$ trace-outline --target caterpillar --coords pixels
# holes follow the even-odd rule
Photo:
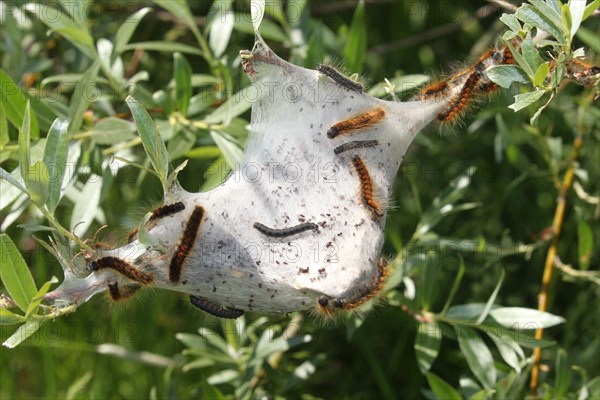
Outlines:
[[[191,304],[203,311],[213,316],[220,318],[231,319],[235,319],[243,315],[244,311],[237,309],[230,308],[226,308],[218,304],[212,302],[202,297],[190,295],[189,299]]]
[[[359,177],[360,181],[362,197],[362,202],[373,215],[373,219],[383,216],[383,214],[380,209],[381,208],[379,202],[375,198],[373,194],[373,185],[367,168],[360,156],[354,155],[352,158],[352,163]]]
[[[366,140],[362,141],[354,141],[342,144],[334,149],[334,153],[337,155],[347,151],[361,148],[365,148],[377,146],[379,144],[377,140]]]
[[[318,225],[314,223],[303,223],[292,227],[280,229],[274,229],[262,224],[258,222],[253,223],[253,227],[266,236],[277,238],[292,236],[303,232],[309,230],[318,231]]]
[[[174,283],[179,281],[183,265],[195,242],[204,212],[203,208],[197,205],[188,220],[184,229],[182,237],[169,265],[169,280]]]
[[[318,66],[317,71],[322,74],[327,76],[339,85],[351,91],[359,92],[363,92],[364,90],[363,86],[359,83],[352,80],[345,76],[329,65],[322,64]]]
[[[163,206],[158,208],[153,211],[151,216],[147,224],[148,225],[156,220],[170,216],[182,211],[185,209],[185,205],[181,202],[177,202],[172,204]],[[128,243],[131,243],[136,238],[138,233],[139,227],[135,227],[128,235]]]
[[[151,284],[154,278],[150,275],[140,271],[125,261],[116,257],[108,256],[92,261],[89,265],[90,270],[97,271],[108,268],[112,269],[131,280],[144,285]]]
[[[340,135],[345,134],[370,127],[379,122],[385,117],[386,113],[383,107],[378,107],[372,110],[358,114],[352,117],[337,123],[330,127],[327,133],[328,138],[332,139]]]

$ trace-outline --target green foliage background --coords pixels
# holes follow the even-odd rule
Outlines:
[[[598,298],[600,158],[600,112],[592,89],[564,82],[534,127],[529,120],[544,102],[516,113],[507,108],[515,94],[528,90],[514,85],[473,110],[460,125],[449,129],[428,128],[410,148],[397,182],[394,209],[388,217],[384,255],[398,258],[397,286],[387,294],[388,302],[363,317],[324,326],[309,315],[270,316],[246,315],[245,323],[255,328],[219,321],[195,311],[179,293],[148,290],[123,304],[113,304],[98,295],[73,313],[48,323],[15,349],[0,348],[0,398],[219,398],[223,397],[382,398],[463,397],[488,398],[525,395],[530,362],[521,359],[521,373],[507,365],[488,336],[483,343],[493,355],[499,382],[485,391],[451,328],[459,325],[441,315],[462,265],[465,274],[451,304],[486,303],[504,275],[495,303],[513,307],[536,308],[557,194],[577,134],[585,141],[575,168],[576,191],[570,193],[557,255],[580,274],[556,272],[550,291],[550,313],[564,317],[567,322],[547,330],[544,337],[557,343],[544,350],[540,395],[551,397],[598,395],[600,370]],[[244,110],[231,121],[215,120],[215,110],[249,84],[240,67],[239,50],[252,48],[253,38],[248,2],[233,1],[236,14],[230,40],[210,16],[216,15],[211,1],[191,1],[186,4],[175,1],[137,2],[96,1],[88,4],[88,16],[78,21],[83,33],[68,27],[48,26],[35,17],[34,4],[0,3],[24,13],[9,13],[1,23],[1,67],[8,77],[33,97],[32,105],[40,131],[32,129],[32,154],[38,153],[55,117],[78,116],[82,126],[68,132],[70,142],[81,145],[76,191],[62,199],[54,214],[66,228],[77,204],[90,201],[83,188],[91,172],[104,177],[98,200],[109,228],[101,236],[106,243],[122,243],[127,231],[162,200],[161,181],[154,176],[133,166],[122,167],[113,177],[103,164],[119,145],[132,148],[127,158],[152,168],[131,126],[112,121],[126,131],[107,136],[101,120],[109,116],[130,121],[124,84],[142,70],[135,95],[155,121],[175,121],[161,131],[173,166],[190,159],[178,179],[190,191],[205,190],[219,183],[244,146],[250,112]],[[470,61],[499,42],[507,27],[499,20],[502,11],[490,3],[437,1],[399,2],[381,0],[364,4],[346,1],[270,3],[261,31],[274,52],[294,63],[312,68],[324,61],[344,65],[348,72],[363,74],[375,93],[385,98],[384,77],[392,80],[401,99],[408,99],[427,75],[448,73],[451,65]],[[31,202],[9,197],[7,181],[2,181],[0,224],[20,249],[38,285],[60,275],[61,265],[31,237],[43,219]],[[427,377],[420,371],[414,346],[420,317],[431,315],[446,328],[439,353]],[[5,106],[0,119],[0,162],[5,171],[14,171],[19,162],[18,127]],[[571,46],[599,52],[600,19],[596,16],[585,21]],[[117,34],[129,15],[149,6],[128,43],[156,42],[135,54]],[[74,85],[87,78],[79,74],[98,70],[98,79],[90,86],[99,88],[103,98],[82,106]],[[449,186],[453,179],[475,166],[469,186],[462,191]],[[116,45],[108,63],[95,51],[101,37]],[[14,333],[14,325],[0,325],[0,341]],[[413,234],[428,221],[436,221],[431,233]],[[442,206],[459,202],[458,211],[445,216]],[[118,58],[123,60],[124,76],[109,64]],[[86,230],[86,239],[101,225],[97,220]],[[411,281],[416,284],[417,298],[410,296]],[[193,87],[182,85],[192,72]],[[94,42],[86,42],[86,28]],[[47,238],[45,230],[35,236]]]

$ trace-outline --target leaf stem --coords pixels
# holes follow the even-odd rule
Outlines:
[[[544,270],[542,278],[542,287],[538,297],[538,311],[546,311],[548,307],[548,294],[550,286],[557,253],[557,248],[562,226],[568,193],[572,185],[576,161],[583,143],[583,136],[579,133],[574,140],[573,149],[569,159],[567,170],[564,175],[557,200],[557,204],[552,225],[552,230],[553,238],[547,253]],[[536,397],[539,379],[540,364],[541,358],[541,348],[536,347],[533,354],[534,359],[531,373],[530,388],[530,393],[533,398]],[[535,338],[541,340],[543,337],[543,329],[536,329]]]

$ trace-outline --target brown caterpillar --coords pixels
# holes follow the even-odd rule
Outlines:
[[[340,135],[367,128],[381,121],[386,115],[385,111],[383,107],[376,107],[378,108],[362,113],[358,114],[352,117],[337,123],[330,127],[327,133],[328,138],[332,139]]]
[[[360,156],[354,155],[352,158],[352,163],[359,177],[361,188],[361,196],[362,202],[373,215],[373,219],[383,216],[379,202],[375,198],[373,194],[373,185],[367,168]]]
[[[108,256],[91,262],[89,265],[90,270],[95,271],[108,268],[113,269],[129,279],[143,285],[147,285],[153,282],[153,277],[137,269],[128,263],[116,257]]]
[[[244,311],[236,309],[230,308],[226,308],[218,304],[211,302],[204,298],[198,296],[190,295],[190,300],[191,304],[203,311],[209,314],[219,318],[231,319],[235,319],[243,315]]]
[[[178,246],[171,260],[169,268],[169,278],[171,282],[178,282],[181,276],[181,272],[183,265],[195,242],[204,212],[203,208],[197,205],[188,220],[184,229],[182,237]]]
[[[158,208],[153,211],[151,216],[148,221],[147,225],[156,220],[170,216],[182,211],[185,209],[185,205],[181,201],[173,204],[163,206]],[[139,227],[135,227],[128,235],[128,243],[130,243],[136,239],[138,233]]]

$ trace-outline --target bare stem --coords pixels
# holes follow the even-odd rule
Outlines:
[[[538,297],[538,310],[542,311],[546,311],[548,307],[548,294],[552,277],[560,234],[564,217],[564,213],[566,206],[567,196],[573,182],[575,164],[584,139],[580,133],[575,139],[572,152],[569,160],[567,170],[564,175],[557,200],[557,204],[552,225],[552,232],[553,236],[552,241],[548,250],[542,280],[542,287]],[[531,374],[530,389],[530,393],[533,398],[536,397],[539,379],[540,364],[541,356],[541,348],[534,348],[534,360]],[[537,329],[535,336],[536,339],[543,339],[543,329]]]

